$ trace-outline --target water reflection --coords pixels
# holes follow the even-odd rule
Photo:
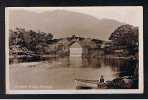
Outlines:
[[[119,76],[132,75],[134,74],[134,70],[137,64],[137,63],[132,61],[129,59],[112,58],[98,57],[90,57],[74,56],[66,56],[68,57],[54,59],[57,64],[57,67],[64,67],[75,68],[75,67],[78,68],[93,68],[91,69],[101,70],[101,72],[97,72],[99,73],[97,74],[102,73],[102,75],[106,73],[110,76],[112,76],[112,78],[110,79],[112,79]],[[60,66],[59,65],[60,62]]]
[[[136,63],[132,65],[131,66],[131,62],[129,60],[123,59],[112,58],[111,60],[111,58],[99,57],[101,58],[97,57],[89,57],[73,56],[66,56],[68,57],[60,58],[52,59],[53,62],[54,60],[55,66],[55,67],[59,67],[76,68],[90,68],[98,71],[98,72],[97,76],[104,75],[105,77],[109,77],[106,79],[110,80],[116,77],[121,76],[128,75],[132,75],[134,71],[135,65]],[[51,62],[51,59],[48,61]],[[108,76],[105,75],[107,74]]]
[[[31,63],[31,64],[32,65],[23,63],[10,65],[11,66],[10,73],[11,88],[14,89],[22,89],[16,86],[19,84],[20,85],[36,85],[38,86],[43,85],[51,87],[51,89],[75,89],[75,86],[74,81],[76,78],[92,80],[98,80],[102,74],[104,77],[105,81],[114,79],[115,78],[121,75],[128,75],[133,73],[133,69],[135,65],[135,63],[128,60],[122,59],[115,59],[100,57],[88,57],[74,56],[70,56],[72,57],[66,56],[68,57],[58,58],[51,58],[47,61],[39,62],[36,64]],[[41,89],[48,89],[46,88],[38,88]],[[30,67],[33,66],[35,67]]]

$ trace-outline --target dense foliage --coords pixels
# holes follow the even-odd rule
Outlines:
[[[11,30],[10,29],[9,41],[9,45],[11,50],[11,47],[15,47],[15,46],[19,47],[19,49],[25,48],[37,54],[42,54],[46,51],[45,48],[46,47],[48,47],[50,41],[52,41],[53,37],[54,36],[50,33],[49,33],[39,32],[41,31],[36,32],[32,30],[27,31],[24,29],[18,28],[17,27],[15,31]]]
[[[132,43],[132,45],[138,42],[138,28],[131,25],[123,25],[119,27],[111,34],[111,35],[109,39],[119,43],[121,45],[131,45]]]
[[[138,51],[138,28],[131,25],[126,24],[128,25],[123,25],[119,27],[113,32],[109,38],[111,40],[115,43],[117,44],[115,45],[122,47],[120,46],[125,47],[126,46],[128,51],[130,52],[128,53],[134,53]]]

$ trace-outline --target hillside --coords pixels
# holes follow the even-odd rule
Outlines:
[[[97,38],[105,40],[107,40],[112,32],[118,27],[124,24],[115,20],[107,19],[98,19],[92,16],[85,14],[73,12],[62,10],[49,11],[47,12],[39,13],[27,11],[23,10],[25,11],[20,11],[10,12],[10,25],[9,23],[10,29],[15,29],[13,28],[19,27],[27,29],[31,29],[36,31],[40,30],[41,31],[50,33],[54,33],[54,37],[57,38],[70,36],[74,34],[79,36],[86,37]]]

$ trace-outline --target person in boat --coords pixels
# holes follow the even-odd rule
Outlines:
[[[104,78],[102,74],[100,78],[100,83],[104,83]]]
[[[102,88],[102,86],[104,83],[104,78],[102,74],[98,82],[98,88]]]

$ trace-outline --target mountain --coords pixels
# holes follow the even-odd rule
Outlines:
[[[74,12],[63,10],[57,10],[44,12],[40,13],[22,10],[17,10],[15,11],[11,11],[9,14],[9,25],[10,29],[15,29],[16,27],[25,28],[26,30],[30,30],[31,29],[37,31],[39,30],[44,32],[53,33],[55,39],[56,38],[65,37],[70,36],[76,34],[74,35],[85,37],[96,38],[104,40],[107,40],[111,34],[115,29],[121,25],[125,24],[115,20],[109,19],[98,19],[95,17],[85,14]]]

